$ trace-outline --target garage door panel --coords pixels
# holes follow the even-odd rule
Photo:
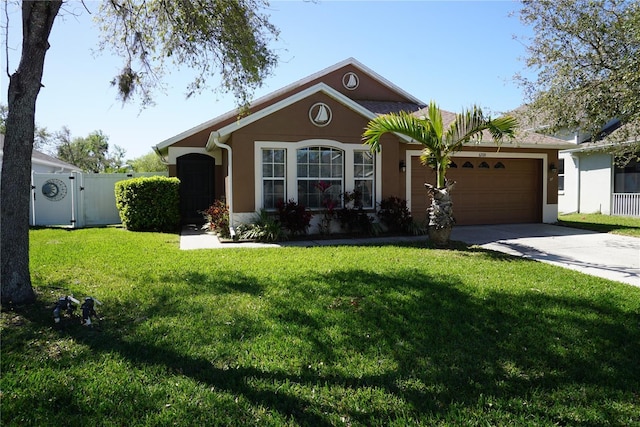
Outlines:
[[[542,200],[541,159],[493,159],[471,158],[455,158],[456,168],[449,168],[447,178],[457,182],[452,192],[454,216],[457,223],[462,225],[540,222],[542,214]],[[434,171],[422,165],[417,158],[412,163],[412,193],[411,206],[413,216],[419,220],[426,218],[426,210],[430,202],[424,187],[424,182],[435,183]],[[490,168],[478,168],[484,161]],[[461,166],[465,164],[475,166],[469,169]],[[500,168],[494,167],[499,163]]]

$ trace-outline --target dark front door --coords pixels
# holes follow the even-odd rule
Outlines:
[[[200,212],[211,206],[215,198],[215,186],[214,177],[215,161],[212,157],[201,154],[189,154],[177,158],[177,176],[180,180],[180,203],[181,219],[183,224],[203,224],[204,220]]]

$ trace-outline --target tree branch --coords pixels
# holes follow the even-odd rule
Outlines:
[[[5,31],[5,51],[6,67],[6,71],[7,77],[10,77],[9,64],[9,24],[8,1],[4,1],[4,9],[6,22]]]

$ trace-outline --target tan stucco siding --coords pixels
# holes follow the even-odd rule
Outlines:
[[[235,212],[250,212],[255,211],[254,202],[255,184],[254,175],[255,171],[253,145],[253,141],[250,135],[243,134],[241,131],[233,134],[232,138],[228,143],[232,148],[233,170],[233,203]]]
[[[401,144],[396,136],[388,134],[382,136],[381,140],[382,164],[382,180],[376,184],[381,186],[383,199],[390,197],[398,197],[403,198],[405,185],[403,176],[399,166],[401,158],[404,158],[405,144]]]
[[[212,127],[199,132],[189,136],[172,144],[172,147],[195,147],[202,148],[206,146],[210,133],[216,129]]]

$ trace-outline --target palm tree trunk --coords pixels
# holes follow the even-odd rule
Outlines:
[[[429,224],[428,228],[430,240],[438,247],[444,247],[449,246],[451,231],[455,222],[453,215],[453,204],[450,193],[456,182],[449,182],[445,181],[443,188],[438,188],[426,183],[425,186],[431,196],[431,203],[428,209]]]

